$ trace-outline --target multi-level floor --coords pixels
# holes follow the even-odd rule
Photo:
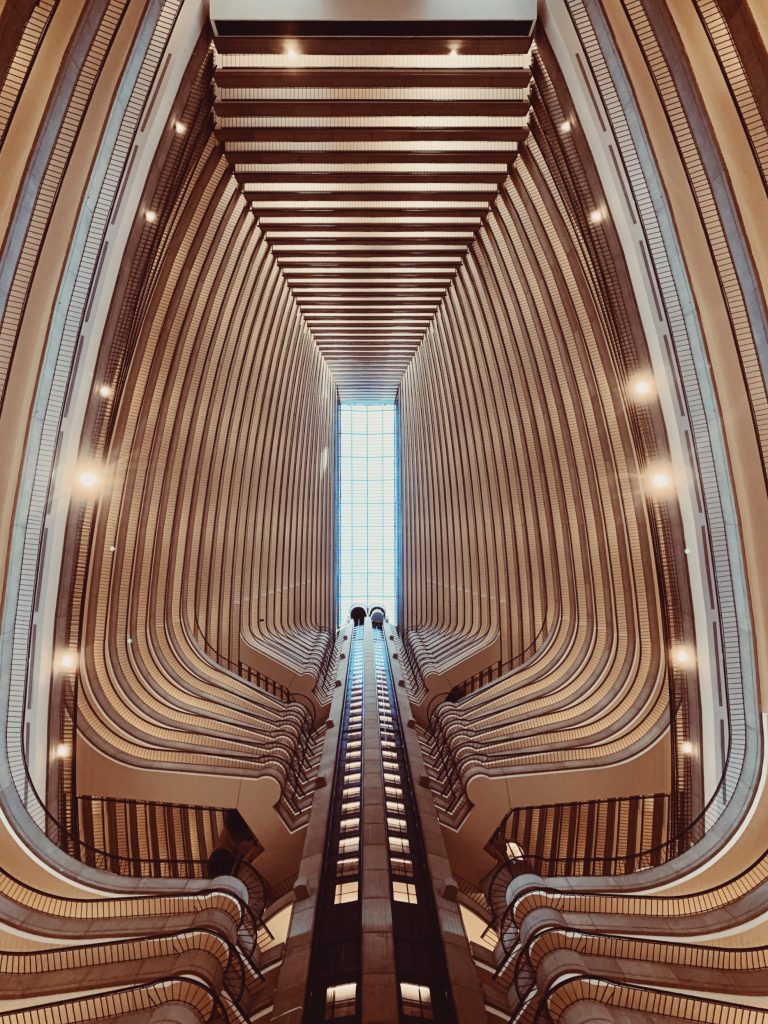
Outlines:
[[[765,730],[768,482],[768,7],[760,0],[450,0],[408,4],[365,0],[0,0],[0,720],[0,1020],[14,1021],[408,1021],[768,1021],[768,870]],[[395,403],[394,473],[357,490],[377,511],[365,524],[340,514],[339,407],[345,403]],[[338,602],[341,551],[354,534],[356,559],[375,548],[385,499],[396,509],[397,600],[360,592],[352,609]]]

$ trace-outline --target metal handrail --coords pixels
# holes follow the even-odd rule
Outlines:
[[[731,744],[730,738],[728,753],[720,779],[710,799],[699,814],[681,830],[661,843],[632,854],[625,854],[611,858],[597,857],[578,858],[585,864],[594,865],[597,871],[585,870],[583,876],[598,876],[628,874],[657,866],[670,860],[695,844],[718,818],[711,817],[713,809],[719,808],[728,779]],[[500,877],[505,870],[509,872],[509,881],[523,873],[542,874],[541,867],[545,861],[548,865],[568,862],[566,858],[554,858],[527,853],[519,857],[506,857],[492,875],[487,888],[489,901],[497,917],[500,904],[498,889]],[[573,871],[563,871],[561,877],[574,875]],[[763,859],[764,854],[757,858],[749,870]],[[506,887],[509,882],[505,882],[503,901],[506,904]],[[620,870],[606,870],[606,865],[622,869]],[[558,877],[549,870],[547,877]]]
[[[326,678],[333,661],[333,655],[336,649],[336,634],[332,629],[328,634],[325,650],[320,661],[317,672],[316,693],[325,688],[327,682]]]
[[[251,667],[241,661],[236,663],[215,648],[208,640],[199,624],[196,610],[193,610],[194,628],[193,634],[197,642],[203,645],[203,653],[207,656],[212,656],[218,664],[240,677],[256,683],[257,687],[287,704],[299,704],[309,715],[309,720],[306,730],[303,726],[299,729],[304,741],[299,740],[300,755],[289,762],[286,773],[286,781],[290,780],[292,785],[291,798],[294,803],[294,811],[300,810],[300,802],[305,793],[301,784],[310,782],[307,766],[310,737],[316,726],[316,711],[313,702],[302,694],[297,693],[263,673],[258,672],[254,675]]]
[[[260,932],[265,931],[271,936],[260,915],[234,891],[226,890],[227,897],[235,902],[240,910],[240,919],[238,923],[238,933],[241,938],[244,928],[249,938],[249,944],[243,947],[251,966],[259,973],[258,968],[253,959],[258,943]],[[100,902],[142,902],[156,898],[161,898],[161,894],[141,894],[125,896],[103,896]],[[7,871],[0,869],[5,877],[20,888],[30,893],[48,898],[53,898],[50,893],[18,879]],[[84,897],[67,897],[68,902],[75,904],[92,905],[94,900]],[[181,896],[194,896],[202,893],[182,893]],[[239,877],[234,875],[218,875],[214,877]],[[249,865],[253,874],[258,875],[256,869]],[[203,890],[203,895],[216,890]]]
[[[485,893],[474,885],[461,875],[454,873],[454,877],[456,881],[458,889],[463,895],[475,905],[482,914],[492,916],[492,911]]]
[[[21,748],[21,760],[26,792],[25,806],[30,810],[29,799],[34,799],[42,819],[33,818],[44,833],[53,839],[62,850],[81,862],[111,873],[131,877],[213,879],[220,877],[236,877],[244,883],[249,896],[249,902],[243,901],[236,893],[228,892],[228,896],[235,900],[240,908],[239,930],[242,938],[244,928],[249,941],[242,947],[251,966],[260,974],[253,958],[259,943],[260,933],[265,929],[262,914],[266,899],[267,888],[261,876],[252,863],[231,853],[227,872],[211,873],[208,861],[200,859],[139,858],[110,853],[86,843],[60,822],[41,798],[30,773],[23,744]],[[76,728],[76,704],[69,708],[66,697],[62,709],[68,711]],[[19,882],[25,889],[44,895],[50,895],[32,886]],[[74,694],[68,697],[75,700],[79,681],[76,676]],[[153,869],[145,873],[140,870],[144,864]],[[19,881],[7,872],[2,872],[11,880]],[[129,868],[129,870],[115,870],[116,866]],[[187,871],[178,870],[183,866]],[[147,896],[136,896],[141,899]]]
[[[447,747],[447,740],[441,729],[437,728],[435,716],[439,707],[448,700],[452,702],[460,700],[469,694],[458,692],[478,677],[477,673],[447,692],[435,694],[428,705],[426,715],[430,734],[441,762],[442,776],[446,783],[443,788],[443,794],[448,788],[454,799],[460,799],[463,791],[459,771]],[[522,665],[531,649],[535,647],[547,628],[547,619],[545,619],[533,640],[523,651],[517,653],[508,663],[497,662],[499,674],[487,680],[486,685],[499,681],[507,673]],[[479,674],[493,671],[493,665]],[[517,660],[520,665],[514,665]]]
[[[269,888],[267,906],[269,906],[279,899],[291,892],[298,876],[296,872],[293,873],[280,880],[279,882]]]
[[[22,746],[22,764],[27,790],[27,801],[33,797],[44,820],[36,823],[63,851],[82,863],[111,873],[129,877],[180,878],[198,879],[226,877],[223,872],[214,875],[209,872],[209,859],[149,858],[127,857],[100,849],[85,842],[57,819],[36,790]],[[237,868],[235,872],[228,871],[229,876],[238,877],[245,885],[249,895],[248,904],[232,893],[241,908],[241,925],[246,927],[253,940],[249,952],[251,957],[257,945],[259,930],[263,927],[262,914],[268,891],[263,879],[253,864],[226,850],[230,857],[229,867]],[[144,864],[153,869],[144,873],[140,869]],[[26,884],[27,889],[45,894]],[[72,719],[76,726],[76,705]],[[187,868],[186,874],[179,869],[182,865]],[[14,878],[7,872],[3,873],[9,878]],[[125,866],[125,871],[115,869]],[[244,868],[244,875],[237,873]],[[249,903],[252,898],[255,906]]]
[[[405,661],[410,674],[417,685],[419,696],[418,704],[423,699],[423,695],[427,693],[422,671],[408,635],[406,631],[401,632],[400,627],[397,627],[401,642],[403,652],[405,656]]]
[[[125,993],[131,993],[138,990],[160,988],[170,983],[180,982],[203,991],[209,996],[213,1003],[213,1011],[208,1019],[210,1024],[229,1024],[230,1017],[220,994],[216,993],[210,986],[194,976],[185,974],[179,976],[167,975],[154,981],[115,989],[108,989],[101,997],[118,997]],[[26,1006],[17,1013],[31,1013],[42,1008],[49,1010],[54,1010],[59,1007],[74,1006],[90,999],[97,998],[92,995],[84,994],[77,997]],[[238,1005],[238,1010],[245,1020],[245,1016]],[[56,1019],[63,1019],[57,1014]]]
[[[426,716],[431,726],[433,713],[439,705],[447,701],[453,703],[457,702],[470,693],[498,681],[516,668],[521,667],[530,654],[535,653],[539,641],[547,633],[548,621],[546,616],[533,640],[522,650],[503,663],[500,659],[445,691],[434,694],[427,707]],[[409,668],[412,672],[415,656],[410,650],[410,642],[406,635],[402,639]],[[419,668],[420,682],[425,685]]]
[[[205,926],[191,926],[170,934],[130,936],[98,942],[78,947],[81,951],[97,953],[102,950],[124,946],[129,943],[154,942],[161,942],[185,936],[200,934],[212,936],[216,941],[226,946],[228,955],[227,965],[224,970],[225,983],[229,993],[239,1005],[247,987],[246,970],[240,949],[220,932]],[[4,957],[12,957],[14,961],[31,960],[51,954],[62,954],[63,946],[53,946],[41,949],[13,951],[3,954]],[[93,960],[93,966],[104,966],[113,965],[120,961],[110,960],[99,960],[97,955]],[[249,964],[263,981],[263,975],[256,964]],[[8,973],[24,975],[30,972],[11,971]],[[236,989],[231,985],[234,979]],[[69,963],[70,968],[77,966]]]
[[[255,682],[258,687],[271,695],[276,697],[286,703],[290,703],[291,692],[289,688],[263,673],[252,670],[250,666],[241,661],[235,662],[218,650],[208,639],[200,626],[195,609],[194,614],[194,629],[193,634],[197,642],[203,644],[203,651],[206,656],[211,656],[220,666],[224,667],[241,678],[247,678],[249,682]]]
[[[310,732],[314,727],[316,720],[316,713],[314,703],[304,695],[292,690],[265,674],[254,670],[248,665],[242,661],[234,662],[217,650],[208,640],[200,626],[195,612],[195,639],[203,643],[203,652],[207,655],[211,655],[221,667],[225,667],[234,674],[251,682],[255,682],[259,688],[288,704],[299,703],[309,712],[311,719]],[[331,649],[335,648],[335,643],[331,643]]]
[[[529,656],[537,651],[539,642],[546,633],[548,626],[548,621],[546,616],[539,629],[533,639],[524,650],[520,651],[505,662],[499,661],[474,674],[452,688],[445,698],[454,702],[471,693],[500,679],[522,665]]]
[[[129,857],[99,849],[72,837],[74,849],[67,850],[81,862],[95,868],[126,877],[147,878],[214,879],[226,877],[236,878],[244,884],[248,894],[247,904],[235,897],[241,905],[241,925],[250,937],[250,946],[246,951],[251,959],[258,944],[260,930],[266,928],[263,921],[263,911],[268,899],[268,888],[262,877],[251,861],[224,849],[216,850],[206,859]],[[227,864],[220,871],[210,865],[213,856],[219,852],[226,854]],[[151,870],[144,871],[145,866]]]
[[[242,760],[266,770],[278,770],[283,780],[292,782],[291,796],[295,798],[297,792],[301,792],[301,786],[297,777],[299,770],[299,760],[296,756],[296,746],[289,749],[288,745],[275,743],[271,753],[264,752],[253,756],[243,757]],[[44,810],[44,814],[54,821],[56,820],[47,808],[34,787],[26,762],[26,756],[22,748],[21,759],[27,789],[34,790],[34,795]],[[296,723],[298,736],[309,730]],[[88,695],[86,691],[85,696],[88,701]],[[284,790],[283,797],[287,795]]]
[[[552,1018],[545,1000],[558,989],[572,982],[575,978],[591,980],[613,988],[626,988],[636,992],[643,992],[668,998],[673,997],[680,997],[680,992],[673,987],[665,989],[657,985],[649,985],[610,978],[596,973],[578,973],[572,972],[570,976],[547,986],[547,990],[542,993],[533,1020],[533,1024],[552,1024]],[[694,1002],[705,1002],[717,1007],[722,1007],[744,1012],[747,1020],[751,1019],[756,1007],[747,1004],[732,1002],[725,1002],[711,996],[705,992],[694,992],[686,991],[683,997]],[[509,1018],[508,1024],[516,1024],[517,1012]]]

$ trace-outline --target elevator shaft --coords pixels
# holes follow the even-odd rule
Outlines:
[[[303,1024],[332,1020],[376,1024],[429,1020],[452,1024],[456,1021],[438,916],[409,765],[400,710],[392,676],[385,632],[379,617],[375,629],[370,618],[353,628],[318,899]]]

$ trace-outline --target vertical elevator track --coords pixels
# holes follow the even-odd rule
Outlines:
[[[415,1020],[432,1020],[454,1024],[455,1019],[440,928],[411,776],[397,698],[392,678],[381,614],[371,629],[371,619],[353,627],[322,870],[319,887],[303,1024],[332,1020],[366,1024],[370,1021],[405,1024]],[[371,974],[383,979],[391,997],[391,1013],[365,994],[374,990]],[[381,867],[365,878],[366,855]],[[391,927],[382,928],[383,917],[391,917]],[[375,958],[365,961],[370,949],[376,948]],[[382,943],[382,929],[390,938]],[[372,800],[384,806],[371,807]]]
[[[363,690],[365,674],[364,625],[355,625],[353,629],[331,803],[313,939],[309,980],[304,1017],[305,1024],[315,1024],[326,1020],[359,1021],[361,961],[361,902],[360,856],[361,834]]]
[[[373,629],[374,660],[381,753],[381,767],[384,785],[387,841],[392,892],[392,908],[396,974],[399,988],[401,1021],[424,1019],[453,1024],[455,1017],[438,917],[408,760],[399,708],[392,677],[384,629],[380,626]]]

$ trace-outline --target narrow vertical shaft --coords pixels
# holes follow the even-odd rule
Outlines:
[[[303,1024],[332,1020],[376,1024],[435,1019],[451,1024],[456,1020],[439,920],[384,632],[382,614],[373,621],[367,617],[353,627],[330,800],[322,868],[319,879]]]
[[[380,772],[384,793],[384,839],[388,857],[393,942],[395,955],[394,971],[398,984],[401,1019],[434,1019],[450,1024],[456,1020],[448,975],[441,931],[428,864],[397,698],[395,693],[383,623],[379,620],[378,627],[372,630],[377,713],[380,742]]]
[[[366,618],[365,630],[366,650],[365,723],[363,837],[363,894],[362,917],[363,922],[362,953],[363,966],[361,1024],[383,1024],[399,1020],[398,995],[386,818],[385,785],[382,773],[382,742],[374,635],[370,618]]]
[[[361,967],[361,877],[360,873],[363,733],[366,666],[364,625],[354,625],[342,710],[322,870],[319,885],[304,1017],[305,1024],[312,1024],[329,1019],[359,1020]]]

